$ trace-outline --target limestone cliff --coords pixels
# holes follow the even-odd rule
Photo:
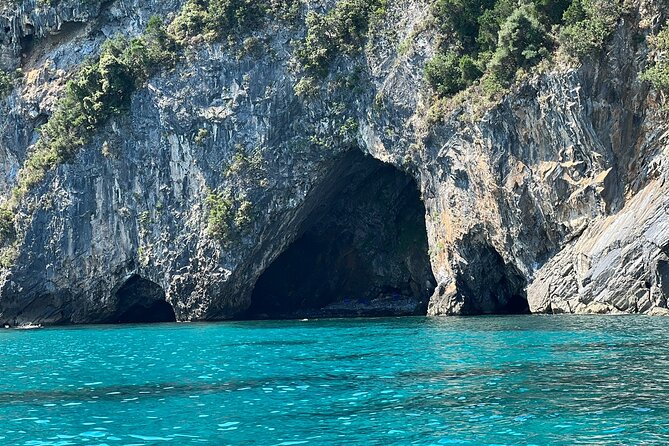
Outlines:
[[[433,96],[423,76],[425,62],[435,54],[437,44],[428,1],[388,0],[384,18],[370,34],[363,51],[338,58],[324,80],[303,95],[300,72],[295,66],[296,42],[304,37],[306,12],[328,10],[333,2],[305,1],[292,23],[268,19],[241,42],[193,42],[175,67],[159,71],[134,93],[129,110],[106,123],[74,158],[52,170],[20,200],[15,217],[17,239],[12,260],[1,272],[0,322],[77,323],[143,319],[140,310],[183,321],[291,315],[460,314],[532,312],[666,312],[669,289],[668,131],[662,96],[637,77],[650,60],[645,36],[656,33],[666,18],[666,1],[637,0],[617,26],[601,55],[576,63],[552,63],[533,70],[501,97],[484,105],[473,95],[452,103],[438,120],[428,116]],[[0,9],[0,67],[23,72],[14,89],[0,104],[0,189],[8,201],[19,171],[39,136],[36,128],[48,120],[66,82],[86,58],[95,57],[104,41],[117,34],[138,35],[155,14],[170,20],[182,6],[183,1],[63,1],[44,4],[31,0]],[[212,211],[231,213],[229,228],[212,228]]]

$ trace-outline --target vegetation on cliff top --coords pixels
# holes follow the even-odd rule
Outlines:
[[[443,36],[439,53],[426,64],[425,75],[427,81],[440,97],[449,97],[479,81],[485,93],[491,94],[509,86],[519,75],[537,64],[559,47],[570,57],[581,59],[598,53],[627,9],[623,0],[435,0],[432,9],[436,23]]]
[[[598,54],[614,30],[620,19],[627,12],[629,7],[624,0],[574,0],[564,14],[564,25],[559,32],[559,43],[567,53],[579,59]]]
[[[355,55],[362,49],[371,25],[385,14],[387,0],[339,0],[334,7],[324,14],[310,12],[306,17],[307,34],[303,43],[298,43],[297,56],[306,72],[311,75],[318,77],[323,77],[328,73],[331,63],[340,55]]]

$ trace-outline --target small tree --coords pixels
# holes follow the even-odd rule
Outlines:
[[[479,67],[477,63],[470,55],[465,55],[460,58],[459,62],[459,66],[461,79],[461,83],[466,86],[470,85],[481,77],[483,73]]]
[[[534,65],[543,57],[548,54],[547,46],[548,38],[547,32],[537,18],[536,8],[532,5],[523,5],[514,12],[505,22],[500,29],[497,48],[489,65],[491,72],[500,80],[507,83],[512,81],[519,68],[528,68]]]
[[[533,3],[541,15],[547,19],[550,24],[559,24],[563,19],[563,15],[573,2],[577,2],[580,0],[533,0]]]
[[[492,8],[485,11],[478,17],[479,31],[478,35],[476,39],[479,51],[483,52],[494,51],[497,45],[498,39],[498,34],[501,26],[506,20],[517,8],[517,1],[513,0],[498,0]]]
[[[569,26],[574,25],[579,22],[584,21],[587,17],[585,8],[582,0],[573,0],[569,6],[564,13],[563,17],[563,21],[565,25]]]
[[[565,24],[560,31],[559,40],[566,53],[579,59],[598,54],[616,27],[620,19],[628,10],[629,4],[623,0],[574,0],[564,13],[563,20]]]
[[[427,81],[434,90],[441,96],[447,96],[457,93],[462,87],[461,74],[458,57],[455,53],[450,52],[444,55],[440,54],[431,59],[426,65],[425,70],[425,76]]]
[[[479,32],[479,19],[485,11],[491,8],[495,5],[495,0],[436,0],[433,7],[433,12],[439,23],[440,27],[446,31],[455,35],[468,52],[476,48],[476,39]]]

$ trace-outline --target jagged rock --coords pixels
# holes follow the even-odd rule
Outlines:
[[[658,307],[654,307],[647,311],[647,315],[654,316],[669,316],[669,309],[665,308]]]

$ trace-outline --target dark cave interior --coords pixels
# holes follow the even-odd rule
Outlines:
[[[295,239],[266,269],[256,282],[246,318],[349,317],[359,316],[424,315],[435,284],[429,259],[424,207],[416,182],[412,177],[392,166],[365,155],[359,151],[351,151],[342,157],[321,182],[309,193],[304,217],[300,221]]]
[[[165,294],[162,288],[157,284],[138,275],[133,275],[117,290],[116,295],[118,302],[118,309],[111,323],[147,323],[176,322],[176,317],[173,308],[165,299]]]

